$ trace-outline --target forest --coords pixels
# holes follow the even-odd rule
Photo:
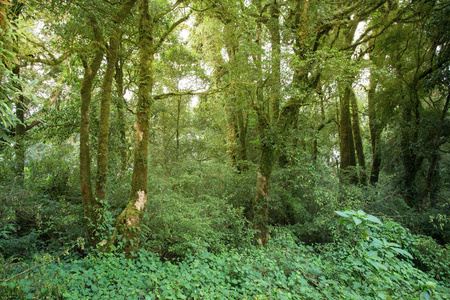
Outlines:
[[[0,299],[384,299],[450,299],[450,9],[449,0],[0,0]]]

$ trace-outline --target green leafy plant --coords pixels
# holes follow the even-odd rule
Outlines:
[[[352,249],[347,250],[347,256],[343,259],[346,264],[354,270],[355,274],[358,274],[361,279],[361,284],[364,282],[369,283],[369,287],[378,295],[387,293],[393,295],[397,292],[386,286],[384,291],[381,293],[377,290],[380,285],[380,282],[402,284],[408,287],[412,293],[419,294],[419,299],[428,299],[434,293],[435,283],[428,281],[423,285],[423,274],[412,266],[412,262],[413,256],[407,251],[401,248],[400,244],[388,240],[388,235],[384,234],[384,225],[377,217],[367,214],[361,210],[357,211],[352,210],[336,211],[336,213],[342,217],[340,223],[346,227],[348,233],[352,234],[354,245]],[[410,281],[404,281],[406,275]],[[415,282],[410,279],[417,278]]]

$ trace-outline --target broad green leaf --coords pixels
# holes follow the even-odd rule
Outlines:
[[[354,216],[352,218],[355,223],[355,225],[358,225],[362,223],[362,220],[361,219]]]
[[[413,259],[412,255],[407,251],[406,250],[395,247],[392,247],[391,249],[398,253],[411,259]]]
[[[335,212],[335,213],[342,217],[347,218],[351,217],[346,213],[348,212],[336,211]]]
[[[358,210],[357,213],[359,216],[365,216],[366,214],[364,211],[360,210]]]
[[[379,271],[380,269],[383,270],[387,270],[387,267],[384,265],[374,260],[368,260],[369,263],[373,266]]]
[[[432,299],[430,293],[427,291],[423,291],[420,295],[420,300],[427,300]]]
[[[374,223],[376,223],[382,225],[382,222],[376,217],[372,215],[368,215],[366,216],[367,220],[368,220]]]
[[[383,247],[383,242],[380,240],[376,238],[374,238],[372,242],[371,242],[369,246],[372,247],[376,248],[378,249]]]

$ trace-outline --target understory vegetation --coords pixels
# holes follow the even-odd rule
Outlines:
[[[219,164],[186,162],[178,167],[184,171],[167,180],[158,169],[151,175],[150,186],[154,192],[149,200],[148,214],[143,221],[140,250],[134,259],[126,259],[119,246],[106,253],[86,245],[77,181],[71,156],[57,147],[42,145],[33,149],[36,161],[30,160],[27,185],[22,189],[8,181],[2,181],[1,197],[2,203],[0,237],[1,260],[0,265],[1,299],[277,299],[447,299],[450,292],[450,248],[439,244],[429,234],[447,240],[449,225],[430,212],[426,218],[414,211],[391,217],[384,217],[395,211],[406,212],[397,192],[388,182],[376,187],[350,187],[340,193],[334,192],[338,185],[334,178],[316,170],[309,170],[308,177],[286,182],[283,172],[277,175],[274,190],[283,195],[272,199],[270,240],[264,248],[253,243],[255,233],[238,204],[247,201],[252,178],[235,172],[230,167]],[[117,178],[109,195],[110,204],[104,226],[110,228],[125,204],[122,200],[126,187]],[[309,189],[311,198],[297,192],[303,189]],[[10,171],[6,163],[1,175]]]

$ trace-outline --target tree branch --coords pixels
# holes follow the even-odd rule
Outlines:
[[[153,100],[158,100],[167,98],[175,96],[194,95],[209,95],[217,93],[222,91],[226,89],[231,85],[229,84],[225,86],[220,88],[219,88],[207,90],[208,91],[199,92],[192,90],[181,92],[171,92],[157,95],[153,96]]]
[[[174,4],[170,7],[162,12],[158,14],[153,18],[153,22],[155,22],[155,23],[161,18],[167,14],[171,12],[178,7],[181,3],[185,2],[185,0],[177,0],[175,4]]]
[[[166,31],[161,37],[158,42],[157,42],[153,48],[153,53],[156,53],[158,50],[162,45],[170,33],[180,24],[190,18],[191,12],[189,12],[189,14],[173,23],[171,27],[168,29]]]

